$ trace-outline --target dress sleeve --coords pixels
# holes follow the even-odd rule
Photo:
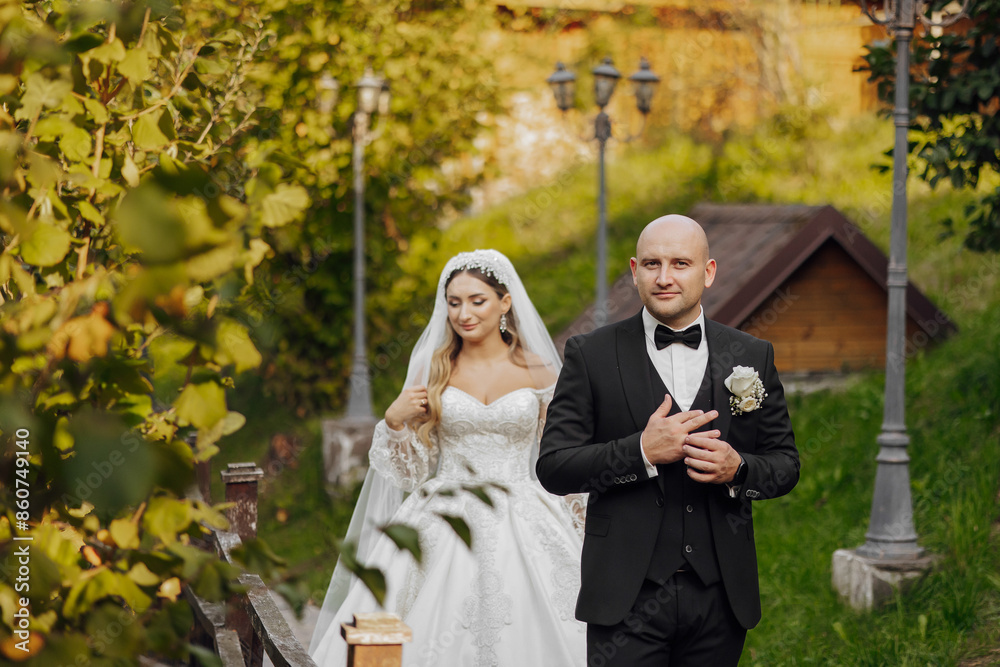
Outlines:
[[[369,455],[371,467],[405,492],[411,492],[431,476],[437,467],[438,451],[436,445],[427,446],[408,425],[399,431],[391,430],[382,419],[376,426]]]
[[[574,528],[582,541],[584,537],[584,529],[586,521],[586,512],[589,495],[582,493],[564,495],[561,499],[565,504]],[[548,406],[554,394],[554,385],[539,392],[540,406],[538,432],[539,438],[543,431]]]
[[[536,390],[539,398],[539,414],[537,436],[540,438],[542,431],[543,433],[548,406],[552,399],[555,385],[542,389]]]

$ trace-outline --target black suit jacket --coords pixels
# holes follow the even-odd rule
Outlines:
[[[650,369],[640,312],[634,317],[570,339],[565,347],[565,362],[549,406],[536,469],[541,485],[554,494],[589,493],[582,561],[582,583],[576,611],[578,620],[609,626],[623,620],[636,599],[654,554],[654,545],[666,508],[657,479],[649,479],[641,456],[640,435],[663,396],[650,396]],[[772,344],[707,319],[706,330],[717,417],[712,426],[745,460],[749,471],[737,499],[730,498],[727,484],[710,485],[709,514],[722,580],[735,616],[744,628],[752,628],[759,622],[761,614],[751,501],[781,496],[793,489],[799,477],[799,461],[782,386],[774,366]],[[725,380],[737,364],[757,369],[767,394],[760,409],[737,416],[731,415]]]

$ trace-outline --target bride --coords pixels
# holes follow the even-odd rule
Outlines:
[[[432,317],[411,355],[405,387],[376,427],[370,454],[370,469],[346,538],[358,543],[358,561],[386,574],[385,610],[398,614],[413,631],[413,642],[404,645],[403,664],[439,667],[482,665],[505,667],[582,665],[586,663],[585,625],[574,619],[574,607],[579,585],[582,515],[582,498],[563,499],[547,494],[533,476],[541,425],[561,363],[551,340],[510,261],[496,250],[478,250],[453,256],[441,273]],[[338,562],[309,649],[319,667],[345,667],[347,651],[339,626],[358,612],[379,610],[378,602],[364,585]],[[418,529],[422,556],[420,564],[377,528],[388,523],[402,523]],[[472,530],[470,550],[443,517],[461,517]],[[477,485],[486,488],[493,507],[462,488]]]

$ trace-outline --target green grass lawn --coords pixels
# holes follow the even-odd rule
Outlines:
[[[860,375],[847,389],[791,397],[789,405],[802,458],[802,481],[788,497],[756,505],[755,520],[764,610],[763,622],[749,636],[743,665],[955,665],[1000,646],[1000,569],[997,490],[1000,477],[1000,258],[963,251],[959,237],[941,239],[940,218],[960,213],[970,194],[930,188],[910,179],[910,278],[961,327],[959,334],[936,348],[920,351],[907,360],[907,411],[915,524],[922,545],[941,558],[933,570],[885,609],[860,614],[840,603],[830,585],[832,551],[863,544],[869,516],[882,411],[883,374]],[[687,211],[696,201],[834,204],[885,250],[889,239],[891,176],[870,170],[893,141],[890,121],[866,118],[838,128],[820,118],[778,120],[718,147],[700,146],[687,137],[669,137],[660,148],[616,154],[609,164],[609,279],[626,269],[639,229],[657,214]],[[494,246],[510,256],[554,335],[592,300],[595,213],[593,164],[568,169],[556,186],[543,186],[482,215],[455,222],[440,243],[416,236],[400,267],[410,278],[400,281],[400,294],[382,295],[379,307],[406,307],[413,303],[415,286],[423,286],[428,304],[440,268],[455,251]],[[323,490],[318,416],[303,418],[262,398],[252,382],[241,382],[233,407],[247,415],[247,426],[226,440],[213,464],[217,472],[227,461],[255,460],[268,472],[261,490],[259,533],[302,579],[301,592],[320,602],[335,561],[335,540],[345,532],[355,488],[331,500]],[[267,459],[269,439],[276,432],[296,437],[300,447],[293,460],[279,463]],[[376,412],[385,409],[399,387],[376,387]],[[394,370],[401,382],[405,367]]]
[[[750,634],[742,665],[959,665],[961,659],[1000,645],[1000,568],[997,487],[1000,476],[1000,315],[994,306],[964,321],[961,333],[934,350],[910,361],[907,379],[907,401],[915,527],[921,545],[940,558],[935,567],[887,608],[873,613],[858,613],[843,605],[831,588],[831,557],[834,549],[858,547],[865,540],[874,481],[876,444],[882,417],[883,374],[866,375],[844,391],[792,397],[789,406],[803,465],[800,483],[788,497],[755,505],[755,521],[764,612],[762,624]]]

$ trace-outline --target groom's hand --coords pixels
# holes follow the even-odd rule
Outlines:
[[[685,456],[683,449],[685,438],[694,431],[718,417],[717,411],[713,410],[706,413],[700,410],[687,411],[668,416],[672,403],[671,397],[667,394],[664,401],[650,417],[641,437],[641,445],[647,460],[652,464],[668,464],[679,460]],[[715,437],[721,435],[720,431],[708,431],[703,434]]]
[[[741,455],[726,442],[718,439],[718,431],[709,431],[689,434],[685,439],[685,443],[682,448],[685,463],[689,477],[695,481],[707,483],[728,483],[733,480],[741,462]]]

